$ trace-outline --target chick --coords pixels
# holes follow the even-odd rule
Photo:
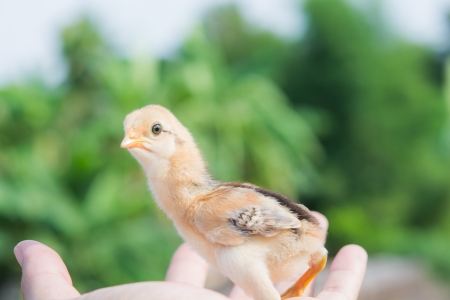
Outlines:
[[[318,222],[305,206],[293,202],[284,196],[257,186],[245,183],[224,183],[213,180],[191,134],[169,110],[157,105],[150,105],[129,113],[124,122],[125,136],[121,144],[121,148],[127,148],[142,166],[146,174],[150,188],[158,205],[172,220],[180,236],[210,264],[221,271],[250,296],[257,300],[279,300],[280,296],[274,287],[273,282],[282,281],[300,275],[307,264],[310,268],[282,295],[281,299],[300,296],[311,281],[325,266],[328,252],[324,247],[326,233],[319,226]]]

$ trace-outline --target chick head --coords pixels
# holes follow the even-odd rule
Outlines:
[[[145,169],[148,167],[163,164],[169,161],[172,156],[179,150],[190,146],[194,143],[191,135],[188,130],[184,127],[170,111],[159,105],[149,105],[134,111],[127,115],[124,121],[125,136],[121,144],[121,148],[127,148]]]

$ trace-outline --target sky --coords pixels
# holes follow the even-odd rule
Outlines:
[[[62,78],[64,71],[60,57],[58,36],[61,28],[72,23],[84,14],[93,16],[112,43],[128,55],[144,52],[160,57],[168,56],[175,51],[183,39],[208,10],[219,5],[232,2],[237,3],[246,17],[261,26],[287,37],[293,37],[304,29],[304,22],[297,12],[299,0],[168,0],[162,1],[146,0],[0,0],[0,86],[19,81],[33,75],[42,74],[50,82],[56,82]],[[450,0],[382,0],[387,23],[400,35],[414,42],[428,44],[439,47],[447,33],[444,12],[450,10]],[[349,0],[358,4],[363,4],[369,0]]]

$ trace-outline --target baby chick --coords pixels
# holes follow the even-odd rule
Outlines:
[[[319,227],[318,222],[305,206],[295,203],[281,195],[254,185],[243,183],[223,183],[213,180],[209,174],[205,162],[190,133],[169,110],[157,105],[149,105],[129,114],[124,121],[125,137],[121,144],[121,148],[127,148],[142,166],[147,176],[150,188],[159,206],[172,220],[181,237],[211,265],[219,269],[250,296],[257,300],[279,300],[280,296],[272,283],[298,276],[307,264],[309,268],[294,285],[281,295],[281,299],[300,296],[311,281],[326,265],[327,251],[324,247],[326,233]]]

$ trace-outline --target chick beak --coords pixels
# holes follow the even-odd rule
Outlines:
[[[147,142],[146,140],[136,138],[137,136],[134,130],[129,130],[126,134],[121,144],[121,148],[129,148],[127,149],[134,148],[139,148],[146,149],[142,143]]]

